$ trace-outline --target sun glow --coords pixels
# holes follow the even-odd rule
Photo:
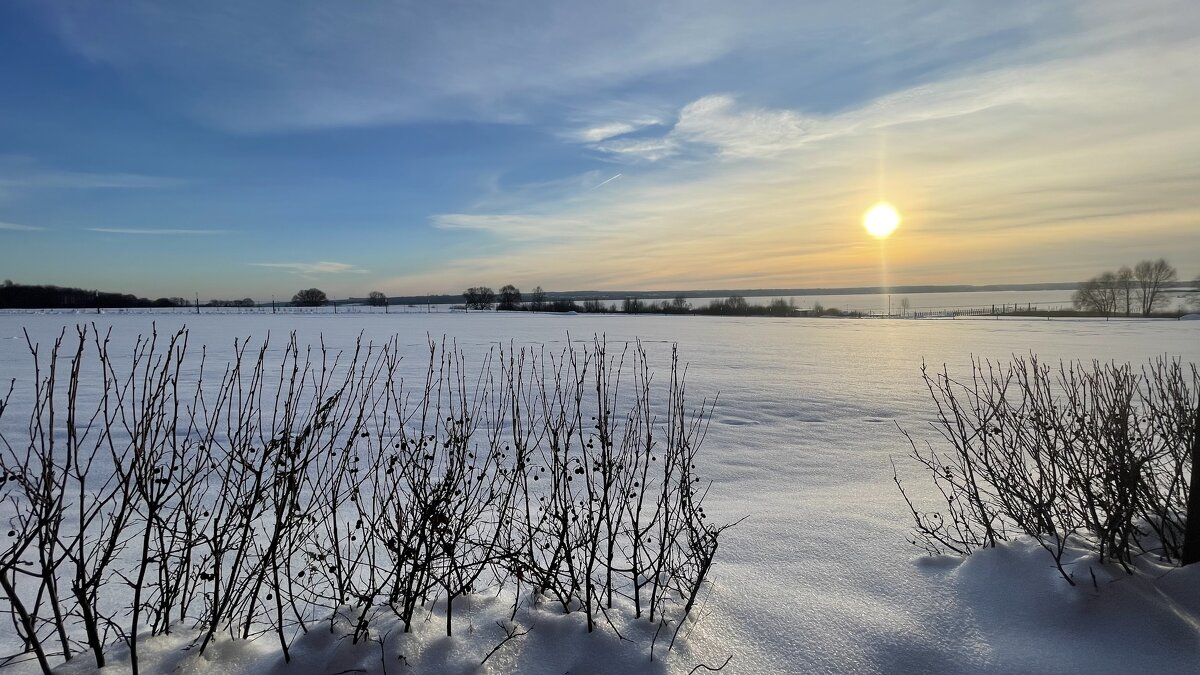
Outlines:
[[[893,206],[885,202],[880,202],[869,209],[863,216],[863,225],[869,234],[880,239],[886,238],[897,228],[901,221],[900,215]]]

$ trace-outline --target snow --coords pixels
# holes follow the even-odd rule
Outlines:
[[[505,636],[494,620],[507,616],[511,598],[472,599],[470,629],[446,638],[436,618],[408,637],[397,629],[380,644],[352,646],[338,632],[314,631],[294,645],[296,663],[286,668],[272,641],[222,642],[200,659],[181,652],[189,636],[178,634],[146,642],[141,656],[155,671],[205,674],[364,671],[386,672],[687,673],[701,663],[735,673],[832,672],[1189,672],[1200,657],[1200,568],[1171,569],[1144,558],[1132,577],[1079,554],[1072,560],[1077,578],[1098,581],[1068,587],[1040,546],[1021,539],[963,560],[925,557],[905,540],[911,520],[891,478],[893,457],[907,486],[920,491],[924,478],[903,459],[908,449],[896,426],[933,440],[931,404],[920,377],[921,360],[965,374],[972,356],[998,360],[1033,352],[1043,358],[1143,362],[1160,354],[1200,363],[1200,324],[1174,321],[1032,320],[901,321],[475,313],[294,315],[0,314],[0,349],[0,380],[28,378],[31,370],[22,330],[45,344],[79,320],[113,331],[114,352],[157,323],[160,333],[187,324],[193,345],[207,345],[210,363],[228,357],[235,337],[276,338],[296,329],[301,340],[348,348],[359,335],[379,341],[394,334],[419,357],[427,336],[448,336],[476,355],[497,343],[560,345],[602,333],[611,343],[637,337],[647,343],[665,371],[665,346],[676,341],[688,366],[689,398],[721,394],[701,457],[701,474],[715,480],[705,508],[717,522],[749,518],[723,535],[710,595],[673,654],[650,661],[651,630],[620,612],[613,618],[626,641],[607,630],[587,636],[578,617],[542,608],[522,608],[516,623],[531,633],[504,646],[481,668],[478,661]],[[11,644],[12,626],[0,624],[0,643]],[[24,422],[4,416],[7,433]],[[107,672],[123,672],[119,652]],[[34,672],[34,663],[24,663],[12,672]],[[63,672],[88,672],[81,661]]]

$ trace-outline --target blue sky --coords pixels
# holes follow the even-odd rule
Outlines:
[[[618,289],[733,288],[1074,280],[1143,257],[1167,256],[1188,278],[1200,272],[1200,9],[1194,2],[728,2],[301,2],[109,3],[16,0],[0,8],[0,275],[21,282],[97,287],[154,296],[265,297],[315,285],[336,296],[454,292],[471,285]],[[858,218],[880,198],[896,204],[905,221],[882,245],[863,234]]]

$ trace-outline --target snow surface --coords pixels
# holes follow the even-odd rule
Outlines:
[[[506,644],[480,669],[479,660],[504,637],[494,620],[507,606],[504,600],[474,599],[472,627],[446,639],[436,621],[411,636],[388,635],[382,642],[353,647],[336,632],[312,632],[293,646],[298,660],[287,668],[272,642],[222,642],[200,659],[180,651],[189,638],[179,634],[144,643],[141,656],[162,673],[290,673],[385,672],[686,673],[701,663],[732,673],[902,672],[1194,672],[1200,659],[1200,568],[1172,569],[1144,559],[1133,577],[1079,554],[1071,568],[1078,578],[1097,581],[1069,587],[1037,544],[1019,541],[963,559],[925,557],[905,541],[910,519],[892,480],[892,457],[904,481],[921,496],[925,478],[903,460],[908,447],[895,425],[932,440],[930,401],[920,378],[921,360],[965,374],[972,355],[999,360],[1033,352],[1043,358],[1143,362],[1159,354],[1200,362],[1200,323],[1175,321],[1029,320],[911,321],[444,313],[373,315],[0,315],[0,380],[28,378],[31,370],[22,330],[44,344],[81,319],[113,330],[114,352],[157,323],[160,332],[188,324],[193,345],[207,345],[210,364],[229,355],[235,337],[280,337],[295,329],[301,340],[349,348],[360,332],[377,342],[397,333],[418,359],[427,336],[455,338],[470,353],[500,343],[558,345],[604,333],[611,342],[639,337],[654,346],[677,342],[689,368],[689,397],[721,395],[702,454],[702,474],[715,480],[705,508],[717,522],[750,516],[723,536],[710,596],[672,655],[649,661],[650,628],[614,616],[625,641],[608,631],[586,636],[580,617],[530,609],[517,618],[530,634]],[[0,624],[0,642],[11,643],[12,627]],[[88,672],[82,660],[63,672]],[[12,672],[34,672],[34,663],[23,663]],[[119,655],[109,672],[125,672]],[[24,421],[5,418],[8,431]]]

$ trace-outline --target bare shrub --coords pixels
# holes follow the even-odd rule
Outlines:
[[[373,620],[395,615],[410,631],[417,611],[444,602],[447,635],[453,632],[455,600],[473,594],[508,589],[518,603],[551,601],[565,612],[584,611],[589,629],[613,607],[614,597],[630,597],[638,615],[664,626],[683,623],[710,573],[723,526],[709,525],[701,503],[708,488],[694,470],[712,404],[687,408],[684,371],[672,349],[669,380],[653,387],[646,350],[637,342],[612,353],[603,339],[559,349],[493,348],[474,369],[456,344],[429,342],[423,374],[406,379],[396,338],[380,345],[360,341],[347,353],[300,345],[293,334],[279,350],[237,342],[232,360],[218,369],[189,353],[187,330],[139,338],[128,356],[111,354],[108,336],[81,326],[72,338],[62,333],[47,353],[27,338],[35,370],[27,439],[0,438],[0,509],[10,528],[0,554],[0,589],[17,634],[44,669],[87,652],[99,668],[111,643],[125,641],[136,674],[139,639],[185,626],[197,630],[196,649],[202,654],[218,635],[238,639],[273,636],[286,660],[295,636],[319,623],[347,621],[356,642],[368,639]],[[0,404],[0,416],[13,414],[12,384]]]
[[[913,459],[927,470],[944,503],[943,511],[919,511],[895,477],[916,524],[912,543],[931,553],[966,555],[1020,533],[1033,537],[1051,554],[1065,580],[1074,583],[1062,560],[1069,539],[1093,548],[1100,562],[1113,561],[1130,571],[1134,557],[1148,551],[1177,562],[1181,560],[1193,445],[1196,434],[1200,377],[1195,367],[1160,357],[1138,372],[1129,365],[1062,363],[1055,371],[1031,356],[1003,365],[974,360],[970,380],[953,380],[946,370],[931,375],[924,367],[922,373],[937,410],[936,427],[948,448],[919,447],[907,433]]]

